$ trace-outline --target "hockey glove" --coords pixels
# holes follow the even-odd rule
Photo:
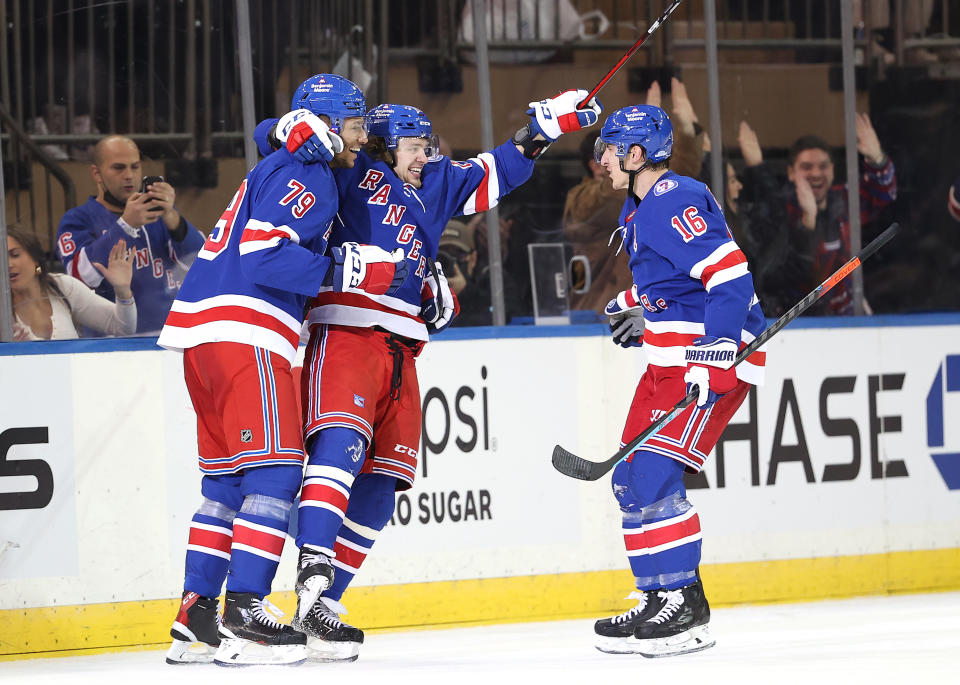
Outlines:
[[[333,264],[325,276],[323,285],[332,286],[335,291],[340,292],[350,289],[359,289],[371,295],[392,295],[403,283],[408,270],[404,253],[401,248],[397,248],[392,252],[388,252],[376,246],[348,242],[339,247],[330,247],[330,254]]]
[[[636,285],[629,290],[623,291],[615,298],[610,301],[605,308],[604,312],[609,318],[610,329],[614,343],[626,348],[632,346],[640,346],[642,342],[644,327],[643,308],[637,296]]]
[[[577,104],[589,94],[585,89],[563,91],[552,98],[529,103],[530,108],[526,112],[531,118],[531,134],[539,133],[550,142],[554,142],[561,134],[579,130],[597,123],[603,108],[599,101],[594,97],[581,109],[577,109]]]
[[[732,339],[704,336],[694,340],[692,345],[686,348],[687,369],[684,376],[688,395],[695,386],[698,390],[697,407],[709,407],[723,395],[734,389],[738,383],[734,364],[738,347]]]
[[[459,314],[459,302],[449,285],[441,265],[432,261],[427,260],[431,267],[430,271],[424,279],[421,293],[422,301],[420,312],[420,317],[426,325],[429,332],[434,333],[441,331],[450,325],[455,317]]]
[[[307,109],[299,109],[288,113],[281,117],[277,124],[275,136],[291,153],[297,160],[305,164],[323,161],[330,162],[336,153],[341,152],[344,147],[342,139],[330,130],[326,123]]]

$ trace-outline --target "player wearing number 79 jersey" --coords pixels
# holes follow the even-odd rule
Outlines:
[[[203,501],[190,527],[183,600],[171,633],[175,641],[166,655],[169,663],[212,660],[227,665],[300,663],[306,659],[305,635],[272,619],[261,603],[270,590],[283,547],[293,500],[300,489],[304,451],[291,364],[296,353],[306,300],[325,288],[383,294],[396,290],[406,276],[405,258],[372,246],[345,243],[327,251],[330,227],[338,206],[336,185],[327,163],[304,164],[285,148],[261,162],[247,175],[198,255],[175,300],[157,343],[164,348],[184,351],[184,379],[196,412]],[[343,148],[344,129],[357,124],[362,132],[363,96],[353,83],[331,74],[318,78],[314,114],[325,117],[320,134],[326,162]],[[217,623],[217,597],[226,578],[226,605],[219,629]]]

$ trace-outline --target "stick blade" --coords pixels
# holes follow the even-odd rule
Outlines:
[[[566,450],[558,444],[553,450],[552,463],[556,470],[563,474],[576,479],[587,481],[593,481],[602,476],[605,471],[597,469],[598,464],[584,459]]]

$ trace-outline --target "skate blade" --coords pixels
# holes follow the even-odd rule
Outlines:
[[[710,635],[707,625],[695,627],[677,635],[664,638],[641,640],[634,641],[637,653],[646,658],[658,658],[699,652],[714,646],[717,641]]]
[[[597,636],[594,645],[596,649],[602,652],[610,654],[631,654],[636,653],[636,641],[630,642],[631,638],[624,637],[622,638],[613,637]]]
[[[178,665],[200,663],[209,663],[213,662],[217,648],[206,643],[197,641],[193,642],[174,639],[164,658],[167,664]]]
[[[303,589],[298,594],[297,618],[302,619],[309,611],[317,600],[321,593],[331,586],[327,578],[321,575],[315,575],[306,580],[303,584]]]
[[[358,660],[360,643],[352,642],[331,642],[308,635],[307,640],[307,657],[309,661],[325,663],[334,662],[352,662]]]
[[[228,667],[259,665],[270,665],[293,666],[299,665],[305,662],[307,658],[307,651],[305,645],[263,645],[247,640],[239,638],[222,639],[213,661],[216,665]]]

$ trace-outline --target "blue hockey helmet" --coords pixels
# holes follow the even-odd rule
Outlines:
[[[594,149],[595,160],[599,162],[608,144],[616,145],[616,156],[622,160],[628,153],[631,145],[638,145],[644,150],[648,165],[668,160],[672,154],[673,134],[672,125],[665,111],[659,107],[648,105],[636,105],[622,108],[612,113],[604,123]]]
[[[426,157],[433,160],[439,156],[438,147],[438,138],[432,132],[432,124],[423,111],[413,106],[393,104],[382,104],[370,110],[366,116],[366,122],[369,134],[383,138],[388,149],[396,149],[401,138],[421,138],[427,141]]]
[[[331,128],[335,133],[340,133],[344,120],[353,117],[363,117],[366,110],[365,98],[360,88],[350,80],[334,74],[322,73],[307,78],[296,90],[291,100],[291,110],[306,108],[316,115],[325,115],[331,119]]]

